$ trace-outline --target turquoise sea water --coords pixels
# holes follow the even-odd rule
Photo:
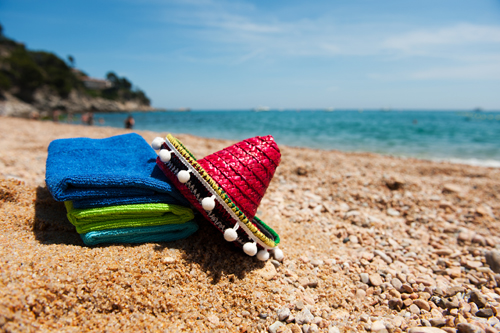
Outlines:
[[[141,112],[132,112],[135,122],[134,130],[149,130],[157,132],[186,133],[202,137],[239,140],[258,135],[272,134],[279,144],[328,150],[332,149],[344,151],[369,152],[435,160],[444,160],[462,163],[500,167],[500,112],[426,111],[330,111],[268,111],[264,112],[242,111]],[[104,124],[96,123],[100,126],[124,127],[124,121],[127,115],[123,113],[98,113],[96,119],[103,118]]]

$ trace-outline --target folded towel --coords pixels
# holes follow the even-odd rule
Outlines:
[[[161,202],[189,206],[188,201],[170,183],[156,164],[157,154],[145,140],[137,134],[132,133],[103,139],[77,138],[53,140],[49,145],[46,166],[46,184],[55,199],[59,201],[75,201],[74,205],[78,208],[108,206],[136,203]]]
[[[110,229],[140,227],[155,226],[169,224],[181,224],[193,219],[194,217],[193,211],[189,208],[176,205],[160,203],[113,206],[83,209],[75,209],[72,205],[72,201],[66,201],[65,205],[68,212],[67,216],[70,222],[75,225],[78,233],[86,233],[92,231],[96,231]]]
[[[135,243],[158,242],[168,242],[186,238],[198,230],[198,225],[193,221],[189,221],[181,224],[170,224],[158,226],[144,227],[125,228],[111,229],[99,231],[92,231],[87,233],[79,234],[86,245],[90,246],[103,243]]]

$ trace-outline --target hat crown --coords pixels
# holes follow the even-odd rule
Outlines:
[[[273,137],[269,135],[262,137],[259,136],[244,140],[197,161],[211,177],[226,193],[230,198],[250,220],[255,216],[258,207],[281,160],[281,156],[280,151]]]

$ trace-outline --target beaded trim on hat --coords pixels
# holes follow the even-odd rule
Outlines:
[[[197,178],[215,197],[218,201],[245,232],[249,237],[265,249],[273,249],[279,244],[280,239],[278,234],[255,216],[256,221],[260,223],[263,227],[275,237],[275,240],[270,239],[259,230],[245,215],[231,200],[223,190],[197,162],[195,158],[188,149],[183,146],[181,142],[176,139],[172,135],[168,134],[165,143],[169,148],[179,159]]]

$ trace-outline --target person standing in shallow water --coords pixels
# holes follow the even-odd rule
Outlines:
[[[129,115],[125,121],[125,128],[128,129],[132,129],[135,123],[135,121],[133,117],[131,116],[133,115]]]

